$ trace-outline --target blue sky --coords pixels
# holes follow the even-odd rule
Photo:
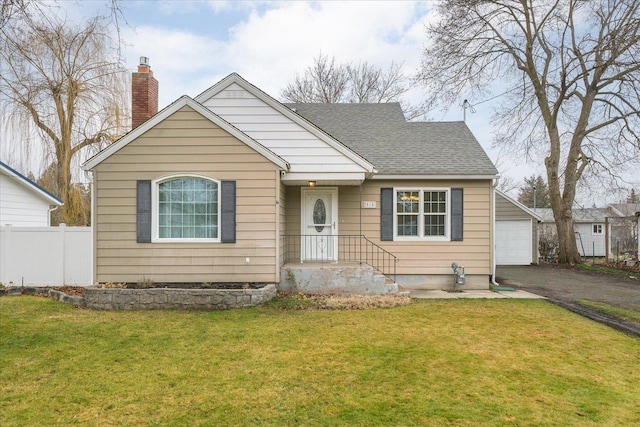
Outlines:
[[[296,1],[176,1],[121,0],[121,6],[128,25],[122,25],[122,37],[125,42],[124,53],[127,69],[135,72],[140,55],[148,57],[153,71],[160,84],[160,109],[184,94],[194,97],[232,72],[236,72],[275,98],[279,98],[280,92],[296,75],[302,73],[321,52],[342,62],[367,62],[385,69],[394,61],[402,64],[407,75],[414,75],[420,67],[423,46],[426,42],[425,26],[433,16],[434,1],[340,1],[318,2]],[[503,157],[491,148],[492,127],[489,121],[491,110],[488,102],[477,107],[474,114],[467,113],[467,124],[503,174],[516,180],[544,170]],[[88,14],[105,7],[105,1],[64,1],[60,3],[70,17]],[[434,111],[429,116],[434,120],[463,120],[462,106],[452,106],[448,112]],[[409,101],[419,103],[424,97],[423,89],[416,85],[407,96]]]

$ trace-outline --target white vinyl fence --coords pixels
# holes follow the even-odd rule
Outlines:
[[[57,227],[20,227],[4,226],[0,227],[0,282],[6,286],[43,286],[47,285],[60,286],[88,286],[92,284],[92,236],[91,227],[68,227],[61,225]]]

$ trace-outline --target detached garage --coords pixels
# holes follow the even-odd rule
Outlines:
[[[537,227],[541,217],[530,209],[501,192],[496,190],[495,254],[497,265],[529,265],[538,263],[538,250]]]

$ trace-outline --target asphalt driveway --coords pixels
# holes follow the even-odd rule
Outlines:
[[[548,264],[527,266],[498,266],[496,276],[498,283],[526,291],[546,297],[552,302],[596,320],[640,337],[640,323],[620,321],[580,305],[575,301],[582,300],[587,300],[625,309],[640,312],[640,274],[629,273],[628,277],[623,277]]]

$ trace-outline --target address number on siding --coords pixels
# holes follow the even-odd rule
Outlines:
[[[376,202],[374,201],[362,201],[362,207],[363,209],[367,209],[376,208]]]

